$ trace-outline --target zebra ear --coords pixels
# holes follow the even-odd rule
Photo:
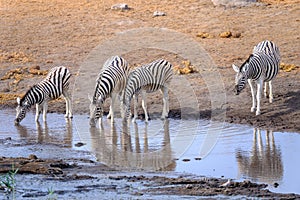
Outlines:
[[[28,106],[29,105],[27,101],[25,101],[24,104],[24,106]]]
[[[20,104],[20,99],[21,98],[17,97],[17,102],[19,106]]]
[[[240,71],[239,67],[234,64],[232,64],[232,68],[233,68],[235,72],[239,72]]]

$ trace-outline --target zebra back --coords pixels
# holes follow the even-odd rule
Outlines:
[[[31,106],[37,103],[40,104],[47,99],[55,99],[62,95],[62,94],[64,90],[68,90],[69,84],[69,80],[71,76],[70,72],[67,68],[63,66],[58,66],[60,67],[55,67],[51,69],[46,78],[37,84],[32,86],[26,93],[20,101],[20,105],[23,106],[26,101],[27,105]]]
[[[100,100],[103,101],[113,92],[119,92],[124,89],[129,72],[129,67],[127,61],[123,58],[118,56],[114,56],[110,58],[104,63],[104,64],[102,69],[99,74],[96,81],[96,85],[93,97],[93,103],[95,103]]]
[[[280,52],[278,46],[274,43],[270,41],[266,40],[261,42],[254,47],[253,52],[255,54],[262,54],[262,53],[268,56],[272,57],[272,59],[275,59],[278,64],[280,61]]]
[[[131,72],[130,73],[127,82],[125,90],[125,100],[126,98],[125,104],[128,105],[133,95],[142,89],[149,93],[154,92],[161,88],[163,86],[167,86],[170,82],[172,78],[173,74],[172,65],[168,61],[161,59],[160,59],[148,64],[144,65],[135,69]]]
[[[261,78],[265,81],[269,81],[273,79],[278,73],[279,69],[280,55],[279,49],[276,44],[267,40],[262,42],[261,42],[257,45],[254,47],[253,52],[249,57],[242,65],[240,68],[240,72],[245,73],[247,78],[248,79],[257,80]]]
[[[25,117],[27,112],[33,104],[41,104],[46,101],[50,99],[55,99],[62,95],[65,90],[67,92],[69,85],[69,80],[71,76],[70,72],[69,71],[66,67],[60,66],[61,67],[56,67],[52,68],[44,80],[43,80],[37,84],[32,86],[21,99],[17,98],[18,105],[16,109],[17,113],[15,121],[16,125],[17,124],[22,121]]]

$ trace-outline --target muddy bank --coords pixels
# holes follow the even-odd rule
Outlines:
[[[116,172],[111,169],[91,160],[81,160],[74,164],[69,164],[61,160],[51,159],[39,159],[34,154],[27,158],[22,157],[16,158],[0,158],[1,173],[8,173],[11,169],[12,163],[18,170],[15,178],[17,182],[14,194],[18,199],[25,198],[44,198],[53,195],[59,199],[67,199],[72,197],[72,193],[85,192],[87,197],[91,197],[90,192],[94,194],[105,192],[103,197],[110,198],[118,194],[124,197],[136,198],[143,199],[151,196],[151,199],[170,198],[175,198],[199,196],[203,197],[207,196],[211,197],[226,198],[234,196],[238,196],[248,198],[276,198],[293,199],[300,198],[300,195],[292,194],[279,194],[270,192],[267,188],[268,184],[257,184],[249,181],[237,182],[225,179],[210,178],[182,175],[171,175],[166,173],[128,172]],[[44,187],[37,189],[34,184],[30,187],[24,187],[19,181],[30,181],[38,177],[43,181],[43,185],[49,188],[54,184],[53,193],[46,192]],[[6,186],[0,185],[0,193],[5,196],[10,196],[11,194],[5,192]],[[72,186],[68,186],[65,190],[63,186],[67,182],[72,182]]]

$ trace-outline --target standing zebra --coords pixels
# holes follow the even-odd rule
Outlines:
[[[172,66],[167,60],[160,59],[148,64],[144,65],[135,69],[130,72],[127,82],[124,94],[125,117],[128,118],[130,114],[130,103],[133,96],[134,96],[134,115],[133,122],[135,122],[137,115],[137,111],[138,95],[141,91],[142,101],[142,106],[144,110],[145,114],[145,121],[147,122],[149,117],[148,117],[146,101],[146,93],[150,93],[159,90],[163,93],[163,110],[161,118],[165,118],[168,117],[169,109],[169,104],[168,87],[173,75]]]
[[[89,97],[90,101],[91,101],[90,106],[90,125],[95,126],[97,120],[102,117],[103,111],[102,109],[104,101],[109,97],[111,98],[111,102],[109,114],[108,114],[107,118],[111,118],[112,123],[114,120],[114,103],[117,95],[119,95],[120,101],[123,95],[123,92],[129,72],[129,67],[127,62],[124,58],[117,56],[113,56],[107,60],[104,64],[102,69],[99,74],[97,79],[95,88],[94,93],[92,98]],[[121,109],[123,106],[121,100]]]
[[[36,112],[35,121],[38,121],[41,110],[43,108],[43,121],[46,122],[46,115],[48,107],[48,101],[52,99],[56,99],[62,95],[64,96],[66,103],[66,111],[65,118],[72,118],[72,111],[70,97],[68,90],[69,88],[69,80],[71,76],[69,71],[66,67],[60,66],[59,67],[55,67],[51,69],[46,78],[37,84],[31,87],[26,93],[23,98],[17,98],[18,105],[16,109],[17,113],[15,121],[15,124],[19,124],[25,117],[26,113],[31,107],[32,105],[36,104]]]
[[[249,57],[242,65],[240,68],[233,64],[232,66],[236,73],[237,71],[235,82],[235,90],[237,95],[244,89],[246,84],[247,79],[251,89],[252,97],[252,103],[251,112],[254,112],[256,108],[256,115],[260,115],[260,102],[263,85],[265,82],[264,93],[265,97],[269,96],[269,101],[271,104],[273,100],[272,85],[271,83],[273,78],[276,76],[279,70],[280,55],[279,48],[272,42],[267,40],[260,43],[254,47],[253,52]],[[252,83],[254,80],[257,84],[257,95],[255,101],[255,96],[254,89]],[[267,84],[269,84],[269,93],[267,96]],[[256,106],[256,100],[257,102],[257,109]]]

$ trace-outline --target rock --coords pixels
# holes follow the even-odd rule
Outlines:
[[[34,66],[32,66],[28,69],[30,70],[31,69],[36,70],[40,70],[40,66],[36,65]]]
[[[212,0],[213,4],[216,6],[234,7],[239,7],[248,6],[255,3],[257,4],[257,1],[255,0]]]
[[[29,159],[34,160],[38,159],[39,158],[35,155],[34,154],[30,154],[29,157]]]
[[[153,17],[162,16],[166,16],[166,13],[164,12],[158,11],[154,11],[153,16]]]
[[[75,144],[76,147],[80,147],[85,145],[85,143],[79,142]]]
[[[125,3],[119,3],[121,4],[116,4],[112,6],[111,7],[112,10],[123,10],[121,11],[125,10],[129,10],[130,9],[128,5]]]
[[[232,37],[235,38],[240,38],[241,37],[241,33],[239,32],[235,32],[237,33],[232,33]]]

